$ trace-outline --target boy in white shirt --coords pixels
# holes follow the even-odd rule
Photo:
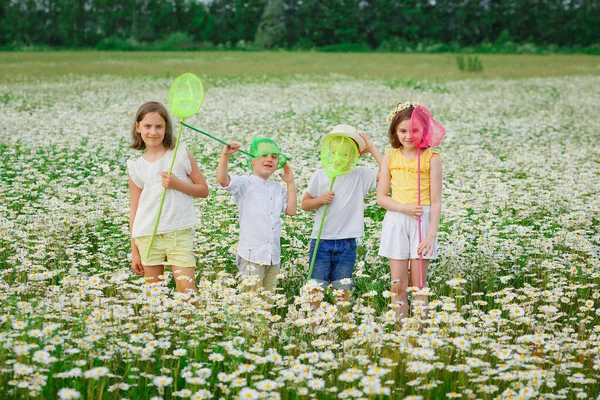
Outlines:
[[[322,169],[317,170],[312,177],[302,201],[301,206],[304,211],[316,210],[315,221],[311,237],[309,260],[312,260],[316,240],[323,211],[323,205],[329,204],[311,278],[317,281],[324,289],[331,284],[335,291],[336,297],[341,300],[348,300],[350,296],[350,289],[355,285],[352,276],[356,259],[356,238],[364,236],[364,199],[369,191],[376,189],[379,169],[356,167],[350,173],[337,177],[332,191],[329,191],[331,180]],[[322,144],[328,137],[339,135],[346,136],[354,140],[358,148],[360,154],[371,153],[378,165],[381,165],[382,155],[364,133],[358,131],[352,126],[342,124],[334,127],[332,131],[321,139]]]
[[[274,292],[279,271],[280,259],[281,214],[295,215],[297,211],[297,200],[292,169],[287,163],[287,159],[272,139],[258,137],[253,139],[250,149],[252,156],[247,165],[252,168],[252,174],[248,176],[233,176],[228,173],[229,156],[240,148],[240,143],[233,142],[223,147],[217,170],[217,179],[221,187],[234,196],[239,209],[240,231],[238,250],[236,259],[240,282],[245,281],[245,286]],[[286,184],[286,189],[280,183],[268,180],[278,168],[283,168],[283,172],[280,176]]]

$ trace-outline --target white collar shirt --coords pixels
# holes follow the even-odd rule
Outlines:
[[[279,264],[281,255],[280,247],[281,227],[281,214],[285,212],[287,205],[287,192],[280,183],[262,179],[256,175],[244,176],[230,176],[230,182],[228,187],[221,187],[234,196],[239,211],[240,233],[237,255],[250,262],[272,265]]]

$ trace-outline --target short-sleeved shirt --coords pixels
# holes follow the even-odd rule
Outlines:
[[[327,240],[364,237],[364,199],[369,192],[377,187],[377,169],[361,167],[356,167],[350,173],[337,177],[332,190],[335,194],[334,198],[328,207],[321,238]],[[313,197],[317,197],[330,189],[331,180],[321,168],[313,174],[306,191]],[[311,238],[317,238],[324,206],[320,206],[316,211],[314,225]]]
[[[242,258],[250,262],[268,264],[280,264],[281,213],[285,213],[287,205],[287,192],[281,184],[269,180],[265,180],[255,175],[245,176],[236,176],[230,175],[230,182],[228,187],[221,187],[234,196],[239,212],[240,230],[238,250],[237,254]]]
[[[392,199],[401,204],[418,204],[418,158],[410,159],[403,155],[401,149],[385,149],[388,156],[388,166],[390,171],[391,177],[390,185],[392,190]],[[441,154],[428,148],[421,152],[420,159],[420,204],[426,206],[430,205],[430,161],[433,156]]]
[[[158,211],[163,190],[161,172],[168,172],[173,156],[173,150],[168,150],[162,158],[153,162],[149,162],[142,157],[127,161],[128,173],[136,186],[142,189],[132,229],[132,237],[151,236]],[[167,189],[163,206],[156,233],[161,234],[194,227],[199,221],[196,215],[193,198],[187,194],[175,189]],[[181,143],[177,152],[172,174],[184,182],[191,183],[189,176],[192,168],[185,144]]]

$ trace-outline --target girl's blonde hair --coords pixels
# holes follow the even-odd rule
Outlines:
[[[175,144],[173,138],[172,124],[167,109],[161,104],[157,102],[146,102],[140,106],[136,114],[136,117],[132,129],[132,143],[130,147],[137,150],[144,150],[146,147],[141,135],[136,128],[136,124],[142,121],[146,115],[153,112],[157,112],[162,117],[165,122],[165,135],[163,141],[164,146],[169,149],[173,149]]]
[[[393,117],[390,124],[388,132],[389,140],[392,147],[396,149],[403,147],[403,146],[399,139],[397,135],[397,129],[399,124],[406,120],[410,120],[414,110],[413,106],[409,108],[406,108],[396,113]]]

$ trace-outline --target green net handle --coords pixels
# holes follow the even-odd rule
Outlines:
[[[324,222],[327,210],[329,204],[326,204],[324,208],[323,213],[320,224],[320,227],[316,241],[313,253],[309,271],[308,276],[308,280],[310,280],[312,276],[312,273],[320,240],[324,224]],[[330,186],[329,191],[333,191],[332,190],[336,177],[334,176],[332,179]]]
[[[146,258],[149,258],[152,247],[156,233],[163,206],[167,188],[163,188],[161,198],[157,215],[155,221],[148,249]],[[174,164],[176,157],[181,135],[183,124],[183,118],[179,125],[178,133],[176,142],[168,174],[171,175]]]
[[[182,122],[182,125],[192,130],[203,134],[217,141],[222,144],[229,146],[229,143],[226,142],[214,136],[207,132],[201,130],[190,125],[186,124]],[[239,151],[251,157],[253,157],[254,156],[250,153],[242,149],[239,149]]]

